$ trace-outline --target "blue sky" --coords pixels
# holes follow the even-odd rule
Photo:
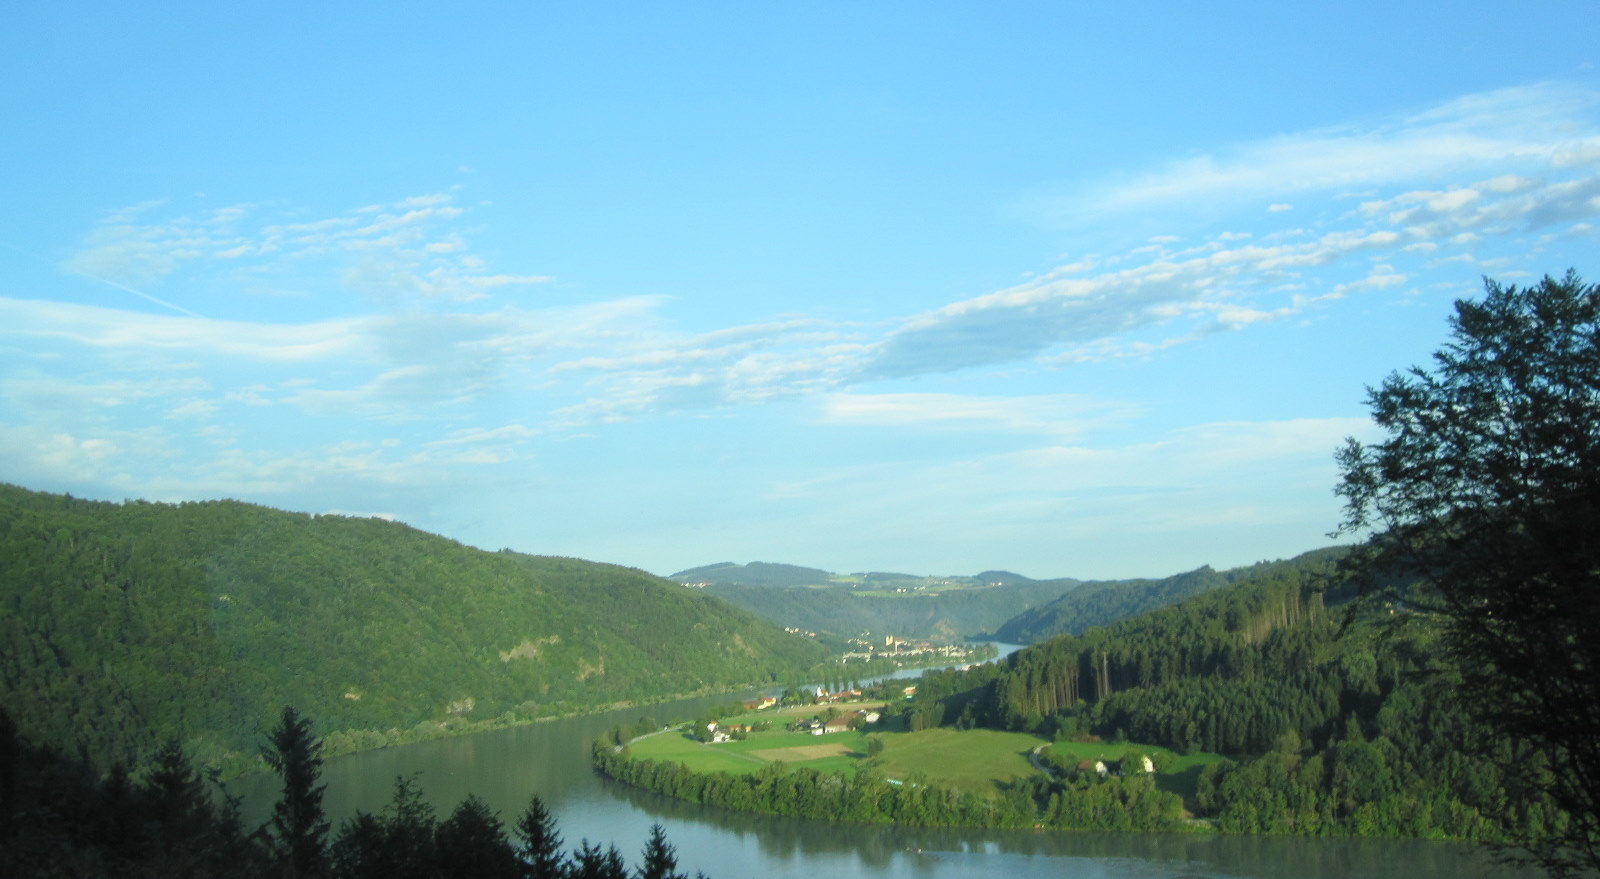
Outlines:
[[[1600,94],[1593,3],[1306,4],[816,3],[811,4],[377,3],[121,4],[22,0],[7,7],[0,39],[0,480],[111,500],[235,498],[304,512],[386,516],[475,545],[616,562],[663,574],[724,559],[953,575],[1001,567],[1032,576],[1129,577],[1244,564],[1325,545],[1339,518],[1332,453],[1346,435],[1370,436],[1363,389],[1439,346],[1453,299],[1478,294],[1484,276],[1519,284],[1572,267],[1593,278],[1600,206]]]

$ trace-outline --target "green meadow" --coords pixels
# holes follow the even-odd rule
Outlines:
[[[700,743],[679,729],[634,741],[629,747],[635,759],[673,760],[696,772],[752,773],[769,763],[780,762],[792,768],[807,767],[826,773],[842,771],[852,775],[865,754],[865,734],[855,731],[835,733],[820,736],[784,731],[753,733],[746,740],[712,744]]]
[[[1223,758],[1214,754],[1181,755],[1163,748],[1125,743],[1053,742],[1032,734],[979,729],[965,730],[938,728],[914,732],[873,730],[814,735],[780,729],[796,717],[817,714],[815,706],[733,717],[728,723],[770,722],[779,729],[752,733],[744,740],[709,745],[695,740],[680,728],[635,740],[630,746],[633,758],[677,762],[698,773],[715,772],[750,774],[769,764],[780,762],[792,769],[807,767],[822,773],[842,772],[852,776],[867,764],[884,777],[900,780],[922,777],[932,784],[981,795],[993,794],[1002,786],[1037,772],[1028,755],[1043,746],[1072,765],[1084,760],[1119,760],[1131,752],[1149,755],[1158,767],[1156,785],[1192,803],[1200,771]],[[869,761],[867,755],[869,738],[882,740],[882,752]]]
[[[994,793],[999,785],[1036,773],[1028,758],[1030,752],[1049,740],[1030,734],[977,729],[964,731],[945,728],[935,728],[912,733],[883,734],[884,750],[878,758],[883,772],[888,778],[905,779],[920,773],[934,784],[983,795]]]

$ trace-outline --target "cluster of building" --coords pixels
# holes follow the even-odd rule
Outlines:
[[[724,743],[745,738],[752,729],[750,725],[730,724],[723,724],[713,721],[706,724],[707,737],[704,741],[713,744]]]
[[[797,732],[808,732],[814,735],[821,735],[847,731],[851,729],[876,723],[882,718],[879,711],[862,709],[850,714],[842,714],[827,720],[817,717],[800,719],[791,724],[789,730]]]
[[[851,638],[848,643],[860,648],[844,653],[842,659],[846,662],[853,660],[867,661],[880,657],[907,657],[935,655],[950,659],[963,659],[971,656],[971,649],[963,645],[943,644],[937,645],[927,641],[902,638],[890,635],[884,637],[881,642],[859,638]]]

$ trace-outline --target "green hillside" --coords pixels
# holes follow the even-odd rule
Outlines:
[[[1031,644],[1060,634],[1080,634],[1092,627],[1106,625],[1222,587],[1262,577],[1279,570],[1320,568],[1325,562],[1342,554],[1345,550],[1335,547],[1308,552],[1287,561],[1268,562],[1219,572],[1208,566],[1157,580],[1147,579],[1087,582],[1050,603],[1024,611],[995,629],[996,639],[1013,643]]]
[[[137,761],[165,737],[183,734],[192,753],[214,761],[256,752],[256,737],[287,703],[316,719],[320,732],[365,731],[328,737],[337,748],[381,745],[407,729],[424,735],[452,725],[523,720],[631,700],[797,678],[822,659],[822,648],[709,596],[633,569],[576,560],[482,551],[402,525],[373,519],[302,515],[230,501],[179,504],[100,503],[0,486],[0,693],[24,736],[76,751],[96,764]]]
[[[1112,625],[1048,639],[997,662],[962,672],[929,672],[904,716],[909,729],[982,727],[1031,732],[1061,740],[1126,742],[1163,746],[1179,753],[1212,752],[1230,758],[1196,773],[1191,808],[1225,831],[1503,839],[1508,832],[1541,836],[1567,819],[1536,787],[1549,770],[1545,754],[1492,733],[1469,717],[1459,696],[1461,672],[1443,658],[1437,621],[1420,613],[1392,611],[1354,618],[1327,608],[1352,592],[1334,568],[1333,554],[1317,554],[1294,562],[1268,565],[1242,581]]]

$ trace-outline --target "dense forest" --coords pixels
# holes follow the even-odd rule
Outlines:
[[[1030,644],[1061,634],[1081,634],[1091,627],[1103,626],[1222,587],[1262,577],[1279,568],[1300,568],[1343,555],[1344,549],[1335,547],[1313,551],[1286,561],[1265,562],[1219,572],[1208,566],[1160,579],[1147,579],[1087,582],[1047,604],[1023,611],[994,630],[994,638],[1011,643]]]
[[[395,523],[375,519],[295,514],[229,501],[178,504],[94,502],[0,485],[0,688],[0,696],[24,737],[65,747],[96,766],[139,765],[169,737],[182,736],[188,753],[209,764],[251,761],[255,737],[282,704],[300,705],[319,718],[332,752],[375,746],[473,724],[508,723],[615,703],[804,678],[823,657],[823,647],[702,594],[637,570],[570,559],[481,551]]]
[[[1460,673],[1442,658],[1434,620],[1391,606],[1380,619],[1327,610],[1350,594],[1352,584],[1335,580],[1331,557],[1317,554],[1297,565],[1276,565],[1256,579],[1079,636],[1061,636],[969,672],[929,673],[906,714],[912,728],[949,724],[1035,731],[1062,738],[1098,737],[1229,756],[1200,777],[1195,811],[1226,831],[1502,839],[1509,829],[1539,833],[1566,821],[1539,789],[1547,767],[1542,758],[1472,722],[1456,696]]]

